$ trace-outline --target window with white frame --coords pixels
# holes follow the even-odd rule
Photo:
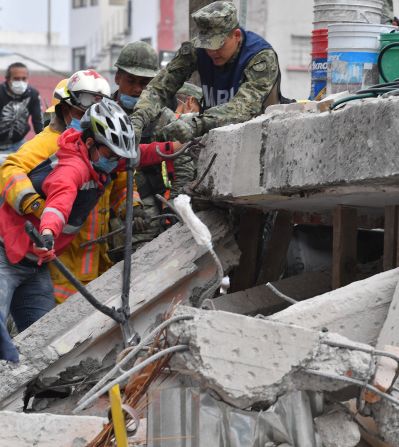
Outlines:
[[[73,71],[75,72],[86,68],[86,48],[84,47],[79,47],[77,48],[73,48],[72,51],[72,61]]]
[[[87,1],[89,0],[72,0],[72,8],[76,9],[77,8],[82,8],[87,6]]]

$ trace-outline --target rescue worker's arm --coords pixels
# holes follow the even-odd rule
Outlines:
[[[174,58],[148,85],[142,93],[131,117],[137,138],[138,143],[140,139],[142,129],[149,125],[158,115],[163,107],[174,97],[176,93],[183,84],[191,75],[196,70],[197,58],[195,50],[190,42],[184,42]]]
[[[27,174],[39,164],[58,150],[57,140],[60,134],[47,127],[43,132],[24,144],[16,153],[10,154],[0,168],[0,187],[2,198],[19,214],[24,214],[33,213],[39,218],[43,208],[44,202],[36,192]]]
[[[157,149],[159,149],[160,153],[169,155],[174,153],[181,146],[179,142],[167,141],[169,142],[153,142],[149,144],[140,144],[140,159],[137,168],[141,168],[162,163],[162,161],[173,164],[173,160],[165,160],[162,156],[157,153]],[[117,168],[115,172],[122,172],[126,171],[126,159],[121,158],[119,161]]]
[[[155,142],[148,144],[140,144],[140,162],[138,167],[144,167],[152,165],[159,164],[166,159],[156,153],[156,149],[159,148],[159,151],[164,154],[172,154],[175,150],[175,143],[178,148],[179,143],[170,142]],[[168,162],[171,160],[167,160]]]
[[[55,240],[61,234],[62,230],[68,219],[78,192],[84,183],[90,180],[90,176],[84,172],[84,166],[76,164],[72,165],[70,164],[67,166],[57,166],[46,178],[42,185],[42,189],[47,198],[40,222],[40,234],[45,229],[51,230]]]
[[[267,98],[271,94],[274,87],[279,78],[279,67],[277,57],[275,53],[272,49],[267,49],[262,51],[253,57],[244,71],[244,80],[235,96],[227,103],[207,109],[202,116],[195,118],[194,119],[197,130],[193,136],[198,136],[203,134],[214,128],[230,124],[238,123],[247,121],[263,112]]]

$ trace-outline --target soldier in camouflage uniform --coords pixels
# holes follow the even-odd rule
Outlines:
[[[189,82],[185,82],[181,88],[177,92],[176,97],[178,104],[175,113],[177,117],[181,116],[183,114],[200,112],[201,108],[201,104],[203,96],[201,88]],[[179,194],[183,192],[183,187],[195,179],[195,167],[194,162],[190,156],[186,155],[182,155],[175,160],[174,165],[174,180],[171,185],[170,198],[173,199]]]
[[[174,112],[167,107],[163,108],[152,131],[156,134],[162,134],[162,129],[169,124],[175,121],[183,114],[190,113],[197,113],[201,110],[202,94],[202,89],[194,84],[187,82],[185,82],[183,86],[178,90],[176,96],[177,106]],[[170,192],[170,198],[172,199],[182,192],[185,185],[191,182],[195,179],[195,166],[192,158],[188,155],[180,155],[174,162],[174,178],[171,183]]]
[[[127,113],[131,113],[142,92],[150,81],[158,72],[158,56],[156,52],[148,43],[137,41],[124,46],[115,64],[117,71],[115,77],[115,82],[118,86],[118,90],[114,93],[113,97],[124,109]],[[157,236],[161,230],[159,221],[155,220],[148,224],[148,219],[154,216],[159,215],[161,211],[160,206],[154,196],[157,192],[161,194],[165,191],[160,164],[136,171],[135,178],[143,207],[139,210],[136,206],[134,213],[136,217],[134,223],[133,244],[136,249],[143,243],[151,240]],[[152,127],[147,125],[140,143],[152,143]],[[114,237],[112,243],[113,247],[120,247],[124,245],[124,236],[121,234]],[[110,223],[111,231],[117,228],[123,224],[119,217],[115,217]],[[116,261],[121,254],[118,249],[117,253],[111,252]]]
[[[151,81],[141,96],[133,112],[132,119],[137,138],[141,135],[142,131],[160,112],[194,71],[198,70],[204,95],[204,114],[184,114],[177,120],[164,127],[163,138],[184,142],[201,135],[216,127],[232,123],[243,122],[262,113],[267,105],[278,103],[280,99],[280,73],[277,55],[269,43],[254,33],[246,31],[239,27],[236,8],[233,3],[225,1],[216,1],[194,13],[192,16],[198,28],[198,35],[189,42],[183,43],[175,58]]]
[[[176,98],[178,103],[176,108],[175,113],[180,115],[187,113],[200,112],[201,108],[201,104],[203,97],[202,89],[194,84],[189,82],[185,82],[181,88],[177,91]]]

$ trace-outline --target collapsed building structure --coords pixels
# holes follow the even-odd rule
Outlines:
[[[138,415],[147,421],[147,429],[131,436],[131,445],[168,446],[324,446],[399,445],[399,390],[397,386],[399,357],[398,310],[399,297],[397,255],[399,185],[399,163],[394,142],[399,131],[399,98],[360,101],[333,112],[323,110],[318,104],[271,106],[266,114],[248,122],[212,130],[204,139],[198,157],[198,180],[190,187],[194,202],[204,210],[197,214],[212,234],[212,242],[225,274],[231,275],[231,293],[219,296],[220,271],[208,249],[197,244],[186,224],[178,223],[133,254],[130,294],[131,327],[144,341],[167,313],[175,318],[166,331],[165,346],[178,348],[161,374],[146,391],[146,410]],[[123,349],[120,329],[114,321],[94,309],[77,293],[15,338],[21,359],[18,366],[0,361],[0,427],[8,445],[86,445],[103,424],[109,405],[106,393],[92,394],[88,405],[86,392],[120,362],[112,379],[126,372],[119,354]],[[331,272],[304,268],[300,274],[282,279],[294,223],[315,222],[333,226]],[[383,271],[359,280],[357,235],[359,227],[373,228],[385,221]],[[120,299],[121,267],[119,263],[87,287],[102,304],[117,306]],[[56,421],[72,428],[62,440],[56,437]],[[265,233],[266,219],[274,223]],[[112,441],[89,445],[117,445]],[[76,407],[80,408],[79,416],[71,416]],[[21,414],[22,409],[36,414]]]

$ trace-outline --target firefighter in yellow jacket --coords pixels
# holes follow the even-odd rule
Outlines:
[[[39,134],[22,146],[18,152],[9,156],[0,168],[0,181],[1,199],[6,201],[20,214],[34,213],[40,215],[44,204],[34,189],[27,175],[33,168],[53,154],[58,150],[58,137],[67,128],[72,127],[79,128],[80,120],[85,110],[104,96],[110,96],[110,87],[107,81],[103,77],[93,70],[83,70],[74,74],[68,79],[61,81],[54,90],[52,117],[49,125]],[[125,207],[126,191],[126,173],[120,173],[117,178],[108,185],[103,195],[78,234],[69,247],[59,258],[75,275],[82,283],[88,283],[106,271],[112,264],[107,254],[107,244],[94,244],[81,249],[80,244],[85,241],[96,238],[108,232],[109,213],[111,207],[115,214],[120,214]],[[53,278],[56,302],[60,303],[76,291],[73,287],[50,263],[51,274]],[[139,196],[135,191],[135,205]]]

